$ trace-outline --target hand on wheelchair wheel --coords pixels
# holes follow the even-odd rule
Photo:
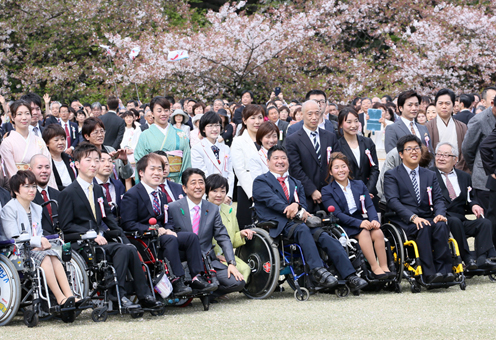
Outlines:
[[[251,240],[252,239],[254,234],[256,234],[256,232],[250,229],[245,229],[240,231],[241,236],[245,237],[249,240]]]

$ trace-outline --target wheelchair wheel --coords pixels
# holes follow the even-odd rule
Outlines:
[[[403,276],[403,271],[405,258],[404,247],[403,245],[406,240],[404,240],[403,233],[400,233],[397,227],[389,223],[384,223],[381,227],[385,237],[387,238],[389,242],[394,263],[394,269],[397,274],[396,279],[396,283],[400,284]]]
[[[39,322],[39,318],[38,314],[32,309],[28,308],[24,310],[23,317],[25,325],[29,327],[30,328],[37,326]]]
[[[166,309],[165,305],[161,308],[156,310],[150,311],[150,314],[153,316],[163,316],[165,313]]]
[[[489,274],[488,276],[490,281],[492,282],[496,282],[496,274]]]
[[[106,321],[108,317],[108,313],[106,308],[102,307],[98,307],[100,308],[95,308],[92,312],[91,316],[93,321],[96,322],[104,322]]]
[[[349,289],[348,285],[343,285],[345,286],[339,286],[335,289],[335,293],[338,298],[343,298],[348,296],[350,292],[350,287]]]
[[[85,262],[81,256],[76,251],[72,250],[72,257],[70,262],[66,263],[66,267],[69,274],[68,277],[69,283],[73,292],[76,297],[81,298],[88,296],[89,292],[89,281],[87,273],[87,266]]]
[[[296,289],[294,292],[294,296],[297,301],[306,301],[309,299],[310,295],[310,294],[309,290],[303,287],[301,287],[301,293],[300,295]]]
[[[144,313],[145,312],[130,312],[131,317],[134,319],[140,318],[143,317]]]
[[[5,255],[0,255],[0,326],[7,325],[17,313],[19,309],[21,301],[21,288],[20,279],[17,270],[9,259]]]
[[[256,233],[251,240],[247,240],[246,244],[236,249],[236,255],[250,266],[251,270],[251,274],[249,279],[244,288],[243,293],[248,297],[254,299],[263,299],[271,295],[278,285],[278,281],[280,266],[280,259],[278,250],[268,232],[259,228],[252,228]]]

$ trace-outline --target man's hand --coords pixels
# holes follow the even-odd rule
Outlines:
[[[163,228],[161,227],[157,230],[159,230],[159,235],[160,233],[160,229],[163,229],[164,231],[163,235],[171,235],[175,237],[177,237],[177,233],[169,229]]]
[[[307,218],[312,215],[306,211],[304,211],[302,215],[302,221],[305,222],[306,222]]]
[[[277,97],[282,101],[284,101],[283,93],[281,91]]]
[[[48,107],[49,102],[50,104],[51,98],[49,94],[45,94],[43,97],[45,103]]]
[[[166,229],[162,227],[159,227],[157,231],[158,231],[158,235],[161,236],[166,234]]]
[[[418,230],[424,227],[425,224],[425,226],[429,226],[431,225],[429,221],[425,219],[421,218],[417,216],[413,221],[414,224],[416,225],[417,229]]]
[[[478,205],[474,205],[472,208],[472,212],[476,215],[477,218],[482,217],[480,216],[484,214],[484,212],[483,208]]]
[[[104,245],[108,244],[107,240],[103,236],[99,235],[95,238],[95,242],[99,245]]]
[[[491,174],[491,177],[494,179],[496,179],[496,174]]]
[[[42,237],[41,240],[41,246],[42,250],[46,250],[51,249],[51,243],[44,237]]]
[[[71,148],[67,148],[65,151],[65,153],[69,155],[70,156],[72,156],[73,153],[73,149]]]
[[[371,222],[371,229],[378,229],[382,226],[381,225],[378,221],[374,220],[372,221]]]
[[[272,90],[269,101],[272,101],[276,98],[274,90],[273,92]]]
[[[252,239],[254,234],[256,234],[256,232],[250,229],[244,229],[240,231],[241,236],[242,236],[250,240]]]
[[[224,256],[222,255],[217,255],[217,259],[221,262],[226,262],[226,260]]]
[[[372,227],[372,223],[367,220],[363,220],[360,225],[360,228],[367,230],[370,230]]]
[[[230,264],[229,263],[227,271],[228,277],[229,279],[231,275],[232,274],[237,281],[241,281],[244,280],[243,276],[233,264]]]
[[[293,219],[298,211],[299,207],[298,203],[295,202],[288,206],[287,206],[283,212],[286,216],[288,219]]]
[[[321,193],[317,190],[316,190],[312,193],[311,197],[315,204],[319,203],[319,205],[322,201],[322,197]]]
[[[114,151],[109,153],[113,160],[115,159],[119,159],[123,161],[124,164],[127,164],[128,159],[127,157],[127,153],[125,149],[119,149],[118,151]]]
[[[441,215],[437,215],[433,220],[434,223],[441,222],[439,221],[443,222],[447,222],[447,218]]]

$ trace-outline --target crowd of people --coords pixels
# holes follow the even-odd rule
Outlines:
[[[340,242],[328,234],[309,227],[311,217],[332,205],[348,237],[357,239],[370,268],[372,277],[380,280],[395,276],[387,264],[381,217],[386,211],[395,213],[390,220],[417,240],[426,283],[452,282],[454,278],[448,239],[450,231],[457,241],[465,270],[496,269],[496,128],[496,87],[488,87],[480,94],[462,94],[458,96],[450,89],[440,89],[433,99],[408,89],[395,97],[356,98],[347,105],[332,103],[323,90],[310,90],[304,99],[286,102],[282,94],[273,92],[266,104],[254,104],[252,91],[244,91],[239,102],[216,99],[210,104],[190,98],[178,100],[172,96],[155,96],[146,105],[130,99],[125,105],[118,97],[110,96],[105,103],[81,104],[77,99],[66,105],[31,92],[10,103],[0,96],[3,109],[0,152],[2,170],[0,188],[2,239],[9,239],[21,234],[20,223],[28,226],[36,265],[44,268],[49,286],[61,305],[85,303],[72,295],[57,254],[44,236],[57,233],[53,217],[57,213],[61,230],[69,235],[94,230],[99,234],[94,241],[106,250],[116,270],[121,301],[124,307],[137,306],[128,297],[125,281],[127,271],[132,273],[135,291],[141,307],[154,308],[162,304],[152,296],[137,253],[124,236],[121,244],[105,238],[105,230],[145,232],[151,228],[158,230],[161,249],[174,274],[172,284],[175,294],[188,294],[194,289],[206,292],[219,299],[231,292],[241,291],[250,278],[250,267],[234,255],[234,250],[252,238],[255,232],[249,227],[256,221],[275,221],[277,226],[269,230],[272,237],[283,235],[301,245],[311,277],[317,286],[333,288],[338,282],[320,259],[318,246],[328,255],[341,277],[354,290],[364,288],[368,283],[357,274]],[[203,277],[202,255],[209,256],[217,273],[218,288]],[[192,280],[186,281],[181,261],[187,261]],[[475,237],[475,251],[471,252],[466,237]],[[380,110],[379,126],[370,116]],[[52,198],[60,204],[39,206]]]

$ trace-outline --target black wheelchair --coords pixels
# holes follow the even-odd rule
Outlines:
[[[204,311],[208,311],[210,306],[209,292],[204,292],[194,289],[191,294],[176,296],[173,291],[170,282],[176,277],[172,271],[168,260],[161,255],[158,231],[154,229],[150,229],[142,234],[138,232],[125,232],[126,235],[130,242],[136,247],[141,258],[147,274],[152,292],[155,291],[159,300],[166,306],[185,307],[189,305],[194,298],[199,298],[203,305]],[[209,254],[203,254],[204,271],[204,275],[209,283],[218,284],[216,273],[211,264]],[[192,279],[186,262],[182,262],[185,272],[185,282],[190,284]]]
[[[413,237],[408,237],[402,228],[396,226],[388,220],[393,216],[395,216],[395,212],[388,212],[384,214],[384,222],[381,227],[386,238],[391,240],[391,250],[399,275],[402,275],[409,283],[412,294],[421,292],[421,286],[429,290],[437,288],[447,288],[458,284],[461,290],[466,290],[466,285],[465,276],[457,242],[450,233],[448,241],[452,256],[453,265],[452,266],[452,271],[455,277],[454,282],[447,282],[427,283],[425,280],[422,267],[420,260],[420,256],[417,244]]]

